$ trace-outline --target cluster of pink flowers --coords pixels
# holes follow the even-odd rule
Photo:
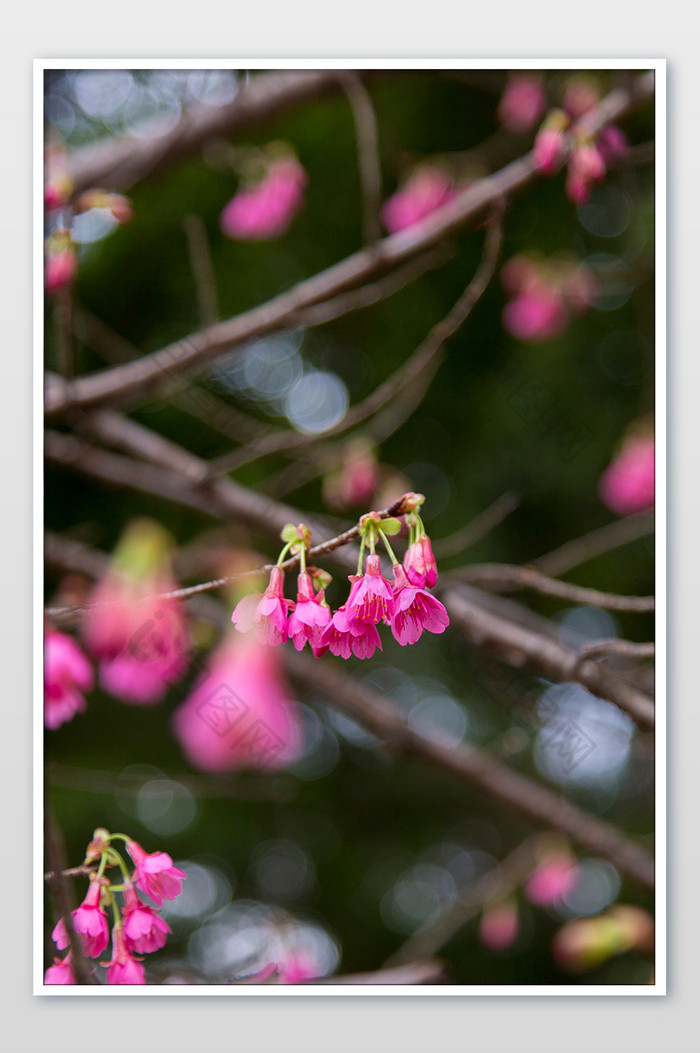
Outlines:
[[[621,516],[643,511],[654,506],[655,497],[655,444],[653,434],[636,433],[629,436],[625,441],[620,452],[602,474],[599,483],[599,494],[601,499],[610,510]]]
[[[515,134],[523,134],[528,132],[542,116],[546,107],[546,96],[543,88],[541,75],[530,72],[513,73],[509,78],[499,104],[497,114],[499,122],[506,130]]]
[[[307,527],[288,525],[282,533],[285,545],[264,593],[247,596],[235,608],[231,621],[242,632],[252,630],[260,643],[276,646],[290,640],[298,651],[308,643],[314,655],[320,657],[328,651],[339,657],[371,658],[377,648],[382,649],[378,624],[387,624],[400,645],[415,644],[424,631],[441,634],[450,623],[445,607],[427,590],[436,584],[437,568],[430,541],[417,511],[424,499],[422,495],[405,494],[402,504],[410,531],[408,547],[402,565],[396,558],[386,537],[402,529],[399,521],[371,512],[360,518],[361,547],[357,574],[349,577],[351,588],[346,602],[333,612],[324,597],[328,576],[313,568],[313,574],[306,570],[305,555],[311,539]],[[301,566],[296,603],[284,597],[284,575],[281,564],[290,550],[299,556]],[[375,546],[380,537],[393,563],[393,581],[383,577]],[[363,559],[366,546],[370,548],[363,573]],[[321,587],[315,591],[314,581]]]
[[[381,219],[387,230],[392,234],[412,226],[452,200],[457,194],[452,178],[445,170],[434,165],[424,164],[417,168],[395,193],[383,205],[381,211]]]
[[[184,606],[177,597],[169,596],[177,587],[170,568],[170,539],[158,524],[147,520],[139,520],[130,525],[115,550],[110,568],[91,593],[81,626],[83,638],[88,650],[99,663],[100,683],[106,691],[123,701],[143,705],[156,703],[163,698],[169,685],[182,677],[187,669],[190,640]]]
[[[180,894],[186,874],[174,865],[171,857],[165,852],[148,853],[136,841],[122,834],[112,834],[98,827],[86,852],[85,865],[94,867],[87,894],[79,907],[71,913],[73,927],[80,940],[83,953],[87,958],[98,958],[106,949],[110,939],[110,928],[107,910],[112,912],[112,955],[109,961],[99,963],[107,969],[106,979],[107,985],[142,985],[146,983],[141,955],[151,953],[163,947],[171,930],[156,908],[140,900],[137,889],[158,906]],[[65,957],[55,959],[54,964],[46,970],[44,982],[48,985],[71,985],[76,983],[69,950]],[[51,935],[59,951],[69,948],[70,938],[64,919],[60,919]],[[113,847],[112,841],[122,839],[135,867],[130,875],[124,857]],[[121,881],[113,882],[106,875],[107,869],[119,867]],[[117,892],[124,894],[121,909],[117,900]]]
[[[534,343],[559,337],[568,327],[572,313],[580,313],[588,308],[594,300],[597,284],[593,275],[584,265],[568,258],[558,257],[543,260],[534,256],[518,255],[510,259],[501,272],[502,284],[511,297],[504,309],[502,317],[504,328],[518,340]]]
[[[624,133],[617,125],[608,125],[594,136],[577,132],[575,127],[569,132],[570,126],[591,109],[601,99],[597,85],[589,78],[577,77],[568,81],[563,91],[562,107],[551,110],[538,132],[533,149],[533,161],[537,169],[545,175],[552,175],[558,170],[570,146],[567,165],[566,192],[570,201],[577,205],[585,204],[589,199],[592,186],[602,181],[611,165],[625,157],[630,146]]]
[[[575,886],[580,872],[577,860],[566,848],[560,847],[547,852],[527,878],[522,889],[524,897],[535,906],[543,908],[555,907]],[[520,932],[520,919],[517,901],[513,896],[488,904],[483,910],[479,925],[479,938],[486,948],[496,951],[508,950],[516,941]]]
[[[223,233],[232,239],[250,241],[274,239],[284,234],[303,205],[308,178],[305,169],[291,153],[264,161],[264,174],[254,182],[239,189],[223,210],[220,217],[220,226]]]

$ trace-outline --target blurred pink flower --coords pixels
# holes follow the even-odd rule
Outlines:
[[[289,608],[294,606],[293,601],[286,599],[283,594],[284,586],[284,572],[277,566],[271,570],[269,584],[263,594],[255,593],[244,597],[237,605],[233,612],[231,619],[236,628],[241,632],[247,632],[253,629],[255,638],[261,643],[273,646],[283,644],[288,639],[288,629],[287,618]]]
[[[351,507],[368,507],[374,496],[379,482],[380,471],[374,450],[369,443],[360,438],[348,443],[345,449],[341,467],[325,477],[323,485],[323,495],[325,502],[333,508],[344,509]]]
[[[73,925],[80,937],[85,955],[91,957],[98,957],[108,944],[109,932],[106,912],[100,907],[101,883],[98,879],[91,879],[90,886],[83,902],[76,910],[72,911]],[[60,919],[52,933],[52,938],[60,951],[67,948],[70,942],[64,920]]]
[[[600,92],[597,84],[592,78],[585,76],[571,78],[565,86],[562,106],[574,122],[595,106],[600,101]]]
[[[138,842],[129,839],[125,846],[135,865],[134,880],[137,887],[157,904],[162,904],[165,899],[174,899],[182,892],[182,882],[188,876],[173,864],[172,858],[164,852],[147,853]]]
[[[94,681],[92,669],[88,660],[76,642],[69,636],[48,627],[45,638],[45,667],[44,676],[45,688],[44,721],[46,726],[53,730],[74,717],[76,713],[85,711],[86,703],[83,692],[92,688]]]
[[[599,495],[604,504],[613,512],[621,516],[642,511],[653,506],[655,497],[655,444],[653,438],[634,434],[626,440],[620,453],[602,473],[599,483]]]
[[[533,343],[550,339],[560,335],[565,331],[569,321],[569,315],[559,293],[554,288],[543,285],[534,285],[520,293],[506,304],[502,317],[503,324],[507,331],[517,339]]]
[[[278,237],[285,233],[304,202],[304,193],[308,179],[303,166],[292,156],[275,159],[270,163],[262,180],[254,186],[240,188],[223,210],[220,217],[220,226],[223,233],[236,240],[266,240]]]
[[[579,205],[587,203],[590,197],[590,189],[593,184],[601,182],[604,178],[606,173],[606,166],[598,147],[592,142],[584,142],[574,148],[569,160],[565,187],[567,196],[572,203]]]
[[[76,980],[72,968],[70,952],[62,959],[55,957],[53,965],[48,968],[45,973],[44,980],[44,985],[76,985]]]
[[[290,952],[282,961],[277,963],[278,983],[282,985],[298,984],[310,979],[316,978],[322,975],[323,970],[319,963],[314,956],[303,949]]]
[[[170,571],[165,532],[155,523],[139,521],[131,526],[115,551],[112,565],[93,591],[83,617],[82,634],[87,648],[99,662],[100,682],[105,690],[123,701],[138,704],[155,704],[163,698],[170,684],[181,678],[187,669],[190,641],[184,605],[180,599],[166,595],[178,589]]]
[[[209,772],[227,773],[242,769],[281,769],[293,763],[300,753],[302,741],[301,723],[292,695],[283,678],[280,653],[253,639],[230,632],[207,660],[207,672],[199,679],[190,695],[173,715],[173,730],[189,763],[194,767]]]
[[[409,178],[382,206],[381,215],[382,221],[387,230],[392,234],[409,227],[420,221],[437,209],[453,199],[456,195],[451,178],[442,170],[436,167],[425,165],[415,170]]]
[[[119,926],[115,926],[112,933],[112,958],[110,962],[100,963],[107,966],[107,985],[145,985],[145,971],[141,962],[132,956],[126,944],[123,929]]]
[[[598,134],[596,138],[596,144],[606,166],[625,157],[629,150],[629,142],[624,132],[617,125],[607,125]]]
[[[78,264],[77,255],[72,247],[65,245],[55,250],[49,249],[46,256],[45,265],[45,285],[47,293],[52,295],[69,286],[73,283],[77,272]]]
[[[579,868],[576,859],[572,856],[564,854],[553,856],[541,863],[531,874],[524,886],[524,894],[528,900],[536,906],[547,907],[553,906],[565,896],[575,885],[579,874]]]
[[[537,170],[544,175],[553,175],[558,169],[566,147],[566,140],[565,131],[568,124],[568,118],[561,110],[555,109],[550,112],[538,132],[533,146],[532,159]]]
[[[482,914],[479,926],[479,939],[488,949],[496,951],[505,950],[513,945],[517,939],[520,927],[517,904],[512,900],[507,900],[485,908]]]
[[[546,108],[546,98],[539,75],[531,73],[518,73],[510,76],[498,107],[498,119],[505,129],[515,134],[526,133],[538,120]]]

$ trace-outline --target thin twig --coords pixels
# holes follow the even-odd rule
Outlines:
[[[549,577],[541,573],[533,566],[522,566],[492,563],[494,564],[478,564],[446,574],[444,580],[459,580],[499,591],[513,589],[528,589],[552,596],[609,610],[632,612],[651,612],[655,608],[655,596],[627,596],[602,592],[598,590],[580,586]]]
[[[433,541],[433,551],[437,558],[446,558],[460,553],[472,546],[486,536],[520,505],[520,495],[513,490],[505,493],[471,521],[454,533],[446,537]]]
[[[72,972],[78,985],[87,985],[96,983],[84,954],[81,939],[76,931],[71,912],[73,908],[63,852],[61,835],[55,819],[46,803],[44,820],[46,857],[50,868],[49,888],[58,917],[63,919],[70,946]]]
[[[654,530],[654,513],[642,513],[629,516],[606,525],[579,538],[568,541],[559,548],[529,562],[542,573],[556,577],[602,554],[651,534]]]
[[[372,245],[380,238],[379,210],[381,195],[381,176],[377,124],[370,96],[356,72],[342,72],[340,76],[341,84],[351,106],[356,132],[358,159],[362,186],[363,202],[363,228],[365,244]]]
[[[579,655],[584,658],[606,657],[610,655],[615,656],[644,659],[655,657],[655,644],[651,642],[639,643],[617,638],[613,639],[592,641],[579,648]]]
[[[219,318],[215,277],[206,229],[201,216],[189,214],[183,218],[183,226],[188,242],[190,260],[196,291],[200,326],[208,327],[214,325]]]

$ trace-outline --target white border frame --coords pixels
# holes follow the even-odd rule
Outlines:
[[[667,130],[666,59],[532,59],[359,58],[338,59],[250,58],[224,60],[171,58],[77,59],[34,59],[33,194],[33,693],[33,992],[35,996],[102,997],[200,996],[271,997],[368,996],[372,997],[511,996],[585,997],[590,996],[665,997],[667,978],[667,636],[667,316],[667,209],[666,186]],[[655,611],[657,690],[655,797],[656,880],[655,895],[657,941],[654,985],[449,985],[427,986],[315,985],[79,986],[44,986],[44,951],[43,804],[44,772],[43,737],[43,657],[44,616],[43,415],[44,364],[43,283],[43,113],[44,71],[52,69],[219,69],[259,70],[282,69],[624,69],[655,70],[655,291],[656,529],[656,602]]]

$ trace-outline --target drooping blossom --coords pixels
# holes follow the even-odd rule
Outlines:
[[[45,970],[44,981],[44,985],[75,985],[77,981],[73,972],[71,960],[71,951],[62,959],[56,957],[53,964]]]
[[[132,884],[128,883],[124,889],[125,903],[122,919],[124,936],[128,948],[140,954],[148,953],[158,950],[164,946],[168,936],[172,931],[168,924],[160,917],[157,910],[145,904],[140,900],[136,891]]]
[[[207,670],[195,685],[191,693],[173,715],[173,731],[188,761],[195,768],[212,773],[228,773],[245,768],[278,770],[290,765],[298,758],[302,744],[301,720],[291,691],[284,679],[281,659],[278,651],[257,642],[254,637],[229,632],[207,660]]]
[[[578,145],[573,149],[568,164],[565,188],[567,196],[571,202],[577,205],[585,204],[589,200],[591,187],[604,179],[606,172],[606,166],[601,153],[596,144],[590,140]]]
[[[576,883],[579,875],[579,868],[575,857],[563,853],[554,855],[540,863],[530,875],[523,888],[524,895],[534,905],[544,907],[551,907],[563,899]]]
[[[506,130],[515,134],[523,134],[529,131],[543,114],[546,106],[546,98],[539,75],[532,73],[517,73],[510,76],[497,110],[499,122]]]
[[[548,115],[536,136],[532,153],[532,160],[537,170],[544,175],[553,175],[558,169],[566,149],[566,140],[565,131],[568,124],[568,117],[560,110],[553,110]]]
[[[100,682],[106,691],[125,702],[140,704],[155,704],[163,698],[169,686],[184,675],[189,659],[190,639],[184,606],[179,598],[168,595],[177,589],[169,564],[169,540],[159,524],[139,520],[129,528],[115,551],[111,566],[93,591],[83,617],[82,632],[88,650],[99,660]]]
[[[416,169],[406,182],[383,204],[381,211],[381,219],[387,230],[392,234],[410,227],[453,199],[457,195],[452,180],[444,170],[430,165],[423,165]]]
[[[92,879],[88,891],[82,904],[72,912],[73,925],[80,937],[84,953],[87,957],[98,957],[108,944],[109,930],[106,911],[100,907],[101,885],[100,880]],[[60,918],[51,935],[59,950],[64,950],[69,946],[70,940],[64,920]]]
[[[64,242],[55,248],[48,247],[46,252],[45,265],[45,287],[48,294],[53,295],[73,284],[78,268],[78,259],[75,251],[69,243]]]
[[[375,624],[385,619],[390,619],[394,610],[394,595],[391,583],[381,575],[380,556],[371,553],[367,558],[364,575],[350,575],[351,589],[345,607],[348,615],[358,622]]]
[[[284,598],[284,571],[275,566],[270,573],[270,581],[263,594],[251,594],[243,598],[234,609],[231,620],[240,632],[247,632],[252,629],[256,639],[261,643],[273,646],[283,644],[288,639],[288,627],[287,620],[289,608],[293,606],[293,602]]]
[[[621,451],[601,475],[598,490],[600,498],[609,509],[621,517],[653,507],[655,498],[655,445],[653,437],[633,435],[626,440]]]
[[[173,864],[172,858],[164,852],[147,853],[135,840],[128,840],[125,846],[135,865],[134,880],[137,887],[157,904],[162,904],[165,899],[175,899],[182,891],[182,882],[188,875]]]
[[[133,957],[126,943],[124,932],[121,926],[114,926],[112,934],[112,957],[110,962],[100,963],[107,967],[107,985],[145,985],[145,969],[139,960]]]
[[[443,604],[427,591],[411,584],[403,567],[398,563],[394,568],[395,596],[395,606],[389,620],[394,637],[402,646],[414,644],[426,630],[435,634],[442,634],[449,625],[449,617]]]
[[[504,307],[502,318],[504,328],[517,339],[530,343],[535,343],[559,336],[567,329],[572,313],[579,313],[589,308],[594,301],[598,283],[589,269],[573,257],[565,255],[542,258],[536,256],[518,255],[511,258],[502,268],[501,277],[503,286],[512,297]]]
[[[93,671],[88,660],[79,646],[71,637],[52,628],[47,628],[45,640],[45,662],[44,679],[45,687],[44,720],[46,726],[52,730],[57,728],[74,717],[76,713],[85,711],[86,703],[83,692],[92,688],[94,681]]]
[[[233,239],[251,241],[273,239],[284,234],[303,204],[305,189],[308,181],[306,172],[297,159],[291,155],[271,161],[263,177],[256,185],[240,188],[223,210],[220,217],[220,227],[224,234]]]
[[[377,648],[383,649],[378,631],[374,623],[362,622],[349,612],[346,603],[334,613],[331,621],[322,635],[319,646],[315,653],[318,658],[329,649],[335,656],[347,659],[352,655],[360,659],[371,658]]]
[[[298,592],[296,605],[289,618],[288,631],[288,637],[293,643],[296,650],[301,650],[308,641],[312,647],[319,645],[321,636],[331,619],[331,609],[323,603],[324,594],[322,589],[318,594],[314,593],[313,583],[309,574],[304,572],[298,575]]]
[[[431,588],[436,584],[438,574],[436,561],[432,549],[431,541],[427,535],[423,535],[407,548],[403,561],[403,566],[410,583],[420,589]]]
[[[497,951],[506,950],[516,942],[520,928],[517,904],[509,899],[485,908],[480,919],[478,934],[482,944],[491,950]]]

